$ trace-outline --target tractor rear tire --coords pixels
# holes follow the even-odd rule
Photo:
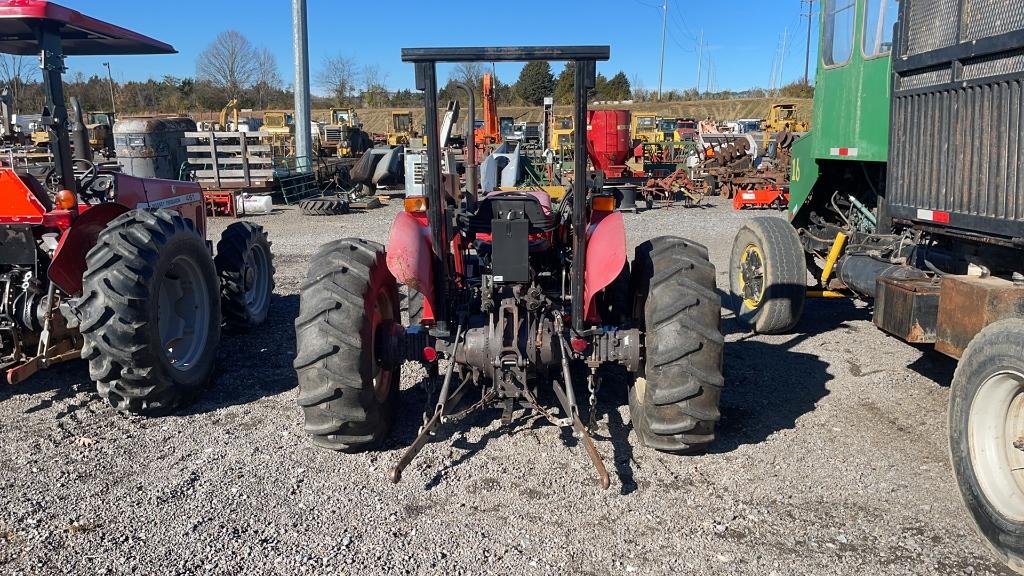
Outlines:
[[[635,384],[629,389],[629,405],[633,427],[643,444],[661,451],[683,453],[702,453],[714,438],[715,427],[719,417],[719,403],[724,381],[722,374],[724,338],[720,330],[721,300],[715,290],[715,268],[709,261],[706,247],[677,237],[659,237],[637,246],[633,266],[634,313],[645,332],[646,357]]]
[[[217,246],[215,264],[221,283],[221,308],[224,321],[228,328],[238,331],[248,331],[262,324],[266,319],[269,312],[272,294],[275,286],[274,279],[273,255],[267,233],[261,226],[247,222],[235,222],[225,229]]]
[[[785,219],[774,217],[758,217],[750,220],[739,230],[733,244],[730,267],[731,305],[737,320],[741,324],[761,334],[780,334],[792,330],[798,323],[804,308],[807,286],[807,267],[803,246],[795,229]]]
[[[327,216],[348,214],[349,210],[348,202],[342,198],[334,196],[324,196],[305,199],[300,202],[299,206],[303,214],[311,216]]]
[[[376,365],[375,338],[377,329],[385,329],[389,321],[400,323],[399,295],[396,281],[386,266],[384,248],[377,243],[358,239],[342,239],[324,245],[312,258],[307,277],[300,291],[300,311],[295,323],[297,354],[294,364],[297,373],[299,389],[298,402],[304,413],[305,430],[312,435],[314,443],[325,448],[353,452],[374,448],[384,439],[393,424],[400,386],[400,367],[387,371]]]
[[[951,461],[961,495],[979,533],[993,552],[1013,570],[1024,575],[1024,444],[1024,359],[1020,356],[1024,341],[1024,319],[1007,319],[990,324],[971,340],[956,369],[950,392],[949,411],[949,426]]]
[[[83,295],[78,304],[84,342],[82,357],[89,362],[90,377],[97,382],[98,392],[118,411],[149,415],[166,414],[194,397],[209,380],[213,372],[220,336],[221,318],[220,299],[216,270],[205,241],[191,222],[176,212],[161,209],[156,211],[132,210],[112,220],[100,234],[95,245],[89,252],[83,282]]]

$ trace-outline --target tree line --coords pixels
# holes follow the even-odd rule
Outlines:
[[[294,101],[292,87],[283,82],[275,57],[266,47],[254,45],[246,36],[234,29],[219,34],[198,57],[193,77],[166,76],[142,81],[113,82],[113,104],[119,113],[188,113],[220,110],[231,99],[237,99],[240,108],[267,109],[291,109]],[[377,64],[361,64],[353,57],[337,54],[323,58],[316,69],[313,83],[323,96],[312,96],[314,107],[344,106],[376,108],[387,107],[413,107],[423,105],[422,93],[407,89],[389,91],[387,74]],[[498,106],[538,106],[550,95],[557,104],[571,104],[573,99],[574,65],[568,62],[556,77],[548,62],[529,62],[524,66],[515,82],[508,84],[495,76],[493,82]],[[35,57],[4,55],[0,59],[0,80],[10,93],[13,113],[38,113],[43,107],[43,89]],[[657,101],[657,91],[644,88],[638,76],[631,81],[622,70],[609,78],[598,72],[594,88],[587,94],[590,101]],[[77,97],[85,110],[108,110],[112,106],[109,78],[77,72],[65,78],[65,94]],[[757,89],[740,92],[723,91],[698,93],[695,89],[664,91],[661,96],[662,101],[745,98],[779,95],[786,97],[813,97],[813,87],[794,82],[775,93]],[[465,94],[459,85],[464,82],[474,87],[478,103],[482,98],[482,81],[486,67],[481,63],[463,63],[453,68],[439,94],[439,101],[459,100],[465,103]]]

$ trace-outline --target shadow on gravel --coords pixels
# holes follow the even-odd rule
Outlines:
[[[937,351],[930,344],[929,345],[915,346],[921,353],[918,359],[908,365],[908,368],[944,387],[950,387],[957,364],[957,361]]]
[[[834,331],[836,338],[857,338],[856,331],[850,327],[849,321],[870,319],[870,310],[856,307],[849,300],[810,300],[795,334],[787,342],[776,344],[755,340],[753,335],[744,336],[738,341],[726,343],[724,363],[725,384],[721,401],[722,418],[719,424],[716,441],[711,445],[710,453],[728,453],[744,445],[761,443],[778,431],[794,428],[799,417],[814,410],[817,404],[828,392],[826,385],[833,377],[827,371],[829,365],[814,354],[793,350],[812,336]],[[729,334],[747,332],[734,319],[723,321],[723,331]]]
[[[73,360],[53,367],[34,375],[24,382],[14,386],[9,386],[6,381],[0,382],[0,402],[19,395],[32,395],[53,392],[53,394],[41,400],[38,404],[27,409],[25,413],[33,413],[48,408],[57,402],[71,398],[82,392],[95,393],[95,385],[89,378],[87,362],[80,360]]]
[[[297,382],[292,363],[295,356],[295,341],[294,322],[299,310],[299,296],[295,294],[283,295],[274,294],[267,321],[261,326],[247,333],[223,332],[218,352],[217,365],[212,386],[201,394],[197,401],[178,413],[182,416],[209,412],[230,406],[247,404],[268,396],[279,394],[296,386]]]

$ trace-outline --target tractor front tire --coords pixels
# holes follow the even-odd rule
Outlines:
[[[697,453],[704,451],[713,440],[716,423],[719,419],[719,401],[724,382],[722,371],[724,338],[720,330],[721,300],[715,290],[715,269],[704,246],[676,237],[659,237],[637,246],[633,266],[634,317],[641,321],[645,334],[645,359],[635,384],[629,391],[629,407],[634,430],[644,445],[666,452]]]
[[[83,281],[83,295],[78,305],[84,342],[82,357],[89,362],[90,377],[97,382],[98,393],[119,411],[149,415],[166,414],[194,397],[209,380],[213,371],[220,337],[221,315],[217,273],[205,241],[191,222],[176,212],[161,209],[156,211],[132,210],[112,220],[100,234],[95,245],[87,254],[87,268]]]
[[[733,244],[730,267],[731,302],[737,321],[760,334],[778,334],[788,332],[796,326],[803,312],[807,287],[807,268],[803,246],[795,229],[785,219],[774,217],[758,217],[750,220],[739,230]]]
[[[400,385],[400,367],[385,371],[377,364],[375,352],[376,333],[380,329],[387,329],[390,322],[400,323],[399,295],[396,281],[386,266],[384,248],[377,243],[358,239],[342,239],[324,245],[312,258],[307,277],[300,291],[300,311],[295,323],[297,354],[294,364],[297,373],[299,389],[298,402],[304,413],[305,430],[312,435],[315,444],[331,449],[353,452],[374,448],[384,439],[393,424]]]
[[[1024,574],[1024,359],[1020,356],[1024,345],[1024,319],[1007,319],[990,324],[971,340],[956,369],[950,392],[949,423],[951,461],[961,495],[979,533],[993,552],[1007,565],[1019,573]]]
[[[247,222],[235,222],[225,229],[217,246],[215,264],[221,283],[221,308],[226,326],[237,331],[248,331],[262,324],[268,316],[273,291],[275,286],[273,260],[270,241],[266,232],[261,226]]]

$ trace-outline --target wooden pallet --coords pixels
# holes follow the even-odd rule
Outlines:
[[[274,176],[272,146],[260,142],[271,134],[264,132],[209,132],[187,132],[184,137],[191,142],[186,144],[189,163],[196,168],[195,173],[197,180],[204,189],[219,190],[243,188],[249,190],[267,189],[273,188],[275,180]]]

